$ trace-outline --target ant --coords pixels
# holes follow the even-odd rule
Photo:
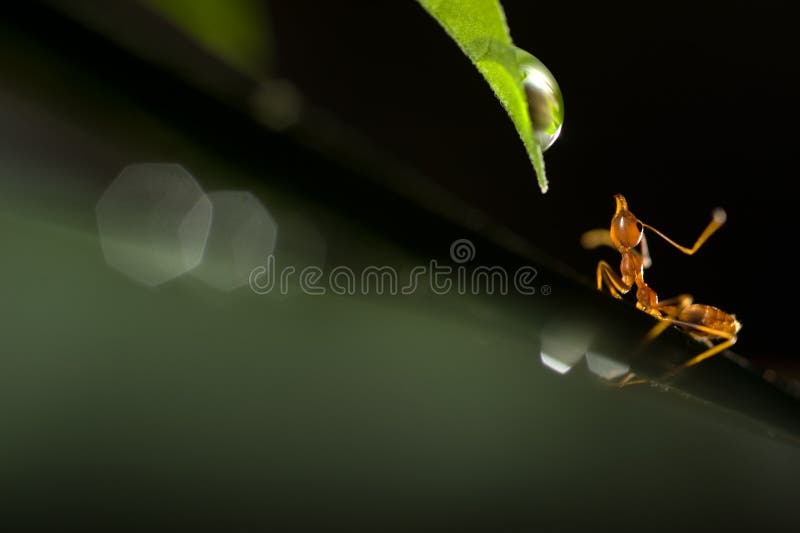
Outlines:
[[[645,227],[685,254],[692,255],[702,246],[709,237],[725,223],[726,215],[723,209],[715,209],[712,219],[691,248],[682,246],[651,226],[642,222],[629,210],[627,202],[623,195],[616,194],[616,208],[609,231],[599,229],[585,232],[580,241],[586,249],[607,245],[619,251],[622,257],[619,276],[606,261],[599,261],[596,272],[597,288],[602,291],[604,283],[613,297],[619,299],[636,285],[637,308],[661,320],[646,336],[646,341],[654,339],[670,325],[675,325],[706,345],[708,349],[669,372],[665,377],[671,377],[681,371],[721,352],[734,344],[741,326],[735,316],[713,306],[695,303],[690,295],[684,294],[660,302],[656,293],[644,280],[644,270],[652,264],[644,235]],[[628,384],[631,376],[627,376],[621,384]],[[723,341],[714,345],[713,340]],[[642,251],[635,250],[638,245]]]

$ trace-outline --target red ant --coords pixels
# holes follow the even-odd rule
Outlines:
[[[647,334],[646,339],[651,341],[670,325],[675,325],[697,339],[708,345],[708,349],[674,369],[666,377],[672,376],[684,369],[697,364],[721,352],[734,344],[741,326],[735,316],[710,305],[693,303],[691,295],[685,294],[659,302],[656,292],[644,281],[643,272],[651,263],[644,233],[644,227],[650,230],[687,255],[693,255],[717,229],[725,223],[726,215],[722,209],[715,210],[711,221],[691,248],[681,246],[658,230],[640,221],[629,209],[625,197],[617,193],[615,213],[611,221],[610,230],[592,230],[583,235],[581,241],[585,248],[594,248],[601,245],[610,245],[622,254],[619,276],[606,261],[599,261],[596,272],[597,288],[602,291],[604,283],[613,297],[620,298],[636,286],[637,307],[662,321]],[[641,244],[641,252],[634,249]],[[713,340],[723,341],[714,345]]]

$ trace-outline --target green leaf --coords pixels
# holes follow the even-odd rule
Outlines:
[[[519,65],[516,47],[513,45],[502,8],[498,0],[418,0],[422,7],[436,19],[474,64],[488,82],[514,124],[531,160],[543,193],[547,191],[548,184],[545,172],[542,148],[533,128],[523,83],[524,75]]]

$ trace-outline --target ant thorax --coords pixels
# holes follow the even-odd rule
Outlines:
[[[624,250],[622,254],[620,269],[622,280],[627,286],[639,285],[638,279],[642,279],[643,284],[643,259],[639,254],[631,250]]]

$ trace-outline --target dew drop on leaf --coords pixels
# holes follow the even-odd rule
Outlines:
[[[559,136],[564,118],[564,105],[561,91],[552,73],[546,68],[542,62],[529,53],[517,48],[517,60],[523,75],[523,85],[527,97],[532,126],[543,151],[548,149]]]

